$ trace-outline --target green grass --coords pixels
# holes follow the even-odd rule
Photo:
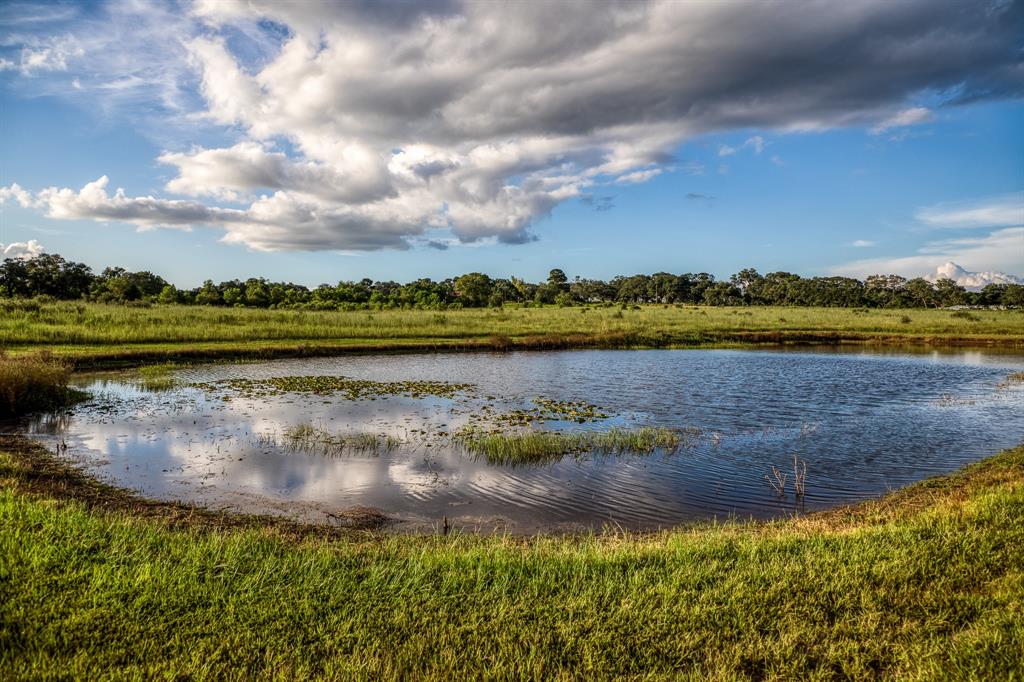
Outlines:
[[[728,523],[643,535],[618,534],[523,539],[461,535],[408,537],[329,533],[297,535],[270,521],[235,527],[206,513],[185,514],[179,506],[136,503],[131,509],[80,486],[72,474],[61,476],[37,449],[5,442],[0,457],[0,667],[6,679],[75,678],[430,679],[615,677],[721,679],[1022,679],[1024,663],[1024,448],[1006,451],[955,476],[929,480],[874,502],[823,514],[766,524]]]
[[[1024,311],[976,311],[970,320],[946,310],[886,310],[758,307],[738,308],[647,306],[635,311],[600,307],[475,309],[438,312],[421,310],[325,312],[214,308],[195,306],[156,306],[145,308],[79,303],[54,303],[28,307],[15,307],[0,316],[0,346],[21,352],[47,346],[80,362],[125,360],[162,362],[173,359],[314,354],[351,351],[356,349],[511,348],[738,345],[772,342],[823,343],[850,342],[1022,346],[1024,342]]]
[[[401,445],[401,441],[394,436],[383,434],[365,433],[334,433],[307,423],[285,428],[280,438],[275,433],[261,434],[257,439],[262,446],[282,446],[295,452],[319,454],[326,456],[340,456],[353,453],[362,454],[377,454],[390,451]]]
[[[8,355],[0,348],[0,418],[16,416],[33,411],[54,409],[62,407],[79,398],[81,394],[67,387],[71,372],[70,364],[46,351],[41,351],[16,357]]]
[[[673,430],[660,427],[641,427],[636,429],[614,428],[598,431],[545,431],[537,430],[496,432],[487,432],[475,428],[465,429],[457,433],[455,437],[471,454],[485,459],[491,464],[532,464],[556,461],[568,454],[589,453],[601,455],[624,454],[648,454],[658,451],[670,453],[676,450],[681,442],[680,434]]]

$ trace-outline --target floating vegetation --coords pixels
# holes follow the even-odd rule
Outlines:
[[[472,389],[473,385],[433,381],[417,381],[383,382],[339,376],[288,376],[263,379],[227,379],[193,386],[206,390],[234,390],[245,397],[260,398],[287,393],[308,393],[316,395],[340,395],[347,400],[375,399],[380,397],[401,396],[420,398],[428,396],[452,398],[457,394]]]
[[[698,435],[696,429],[682,432],[660,427],[641,427],[636,429],[614,428],[604,431],[565,432],[555,431],[525,431],[505,433],[494,433],[472,428],[463,429],[455,434],[455,440],[463,445],[468,451],[492,464],[532,464],[556,461],[569,454],[578,455],[588,453],[605,455],[624,454],[649,454],[656,451],[673,452],[679,448],[685,435],[693,436]]]
[[[1024,371],[1019,372],[1015,372],[1008,375],[1003,381],[998,384],[998,388],[1008,388],[1012,386],[1024,384]]]
[[[402,441],[394,436],[369,433],[335,434],[307,423],[286,428],[280,437],[275,433],[263,433],[257,435],[257,443],[263,447],[284,447],[296,452],[329,456],[338,456],[355,453],[372,454],[391,451],[401,445]]]
[[[173,374],[174,370],[177,369],[177,365],[173,363],[163,363],[144,366],[137,370],[140,385],[147,390],[156,391],[163,391],[172,389],[176,387],[178,383],[176,378]]]
[[[944,393],[936,400],[936,404],[941,407],[948,407],[974,405],[976,400],[964,398],[948,393]]]
[[[519,409],[497,414],[488,414],[490,410],[489,406],[483,407],[484,417],[499,426],[526,426],[547,421],[573,421],[579,423],[595,422],[609,418],[610,415],[601,410],[598,406],[582,401],[559,401],[542,397],[535,397],[532,401],[535,407],[528,409]]]

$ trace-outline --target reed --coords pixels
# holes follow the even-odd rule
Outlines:
[[[264,433],[256,435],[256,443],[262,447],[283,447],[293,452],[329,456],[342,456],[348,454],[376,454],[393,450],[403,442],[394,436],[360,432],[361,433],[336,434],[308,423],[285,428],[281,437],[274,433]]]
[[[13,357],[0,350],[0,417],[12,417],[37,411],[56,409],[64,406],[81,397],[82,393],[69,388],[67,384],[71,371],[70,364],[46,351],[40,351],[27,356]]]
[[[457,433],[455,437],[469,452],[493,464],[535,464],[557,461],[570,454],[588,454],[606,455],[629,454],[648,454],[658,451],[673,453],[681,444],[681,435],[673,430],[660,427],[641,427],[636,429],[614,428],[602,431],[581,431],[569,432],[536,430],[501,433],[486,432],[476,429],[465,429]]]

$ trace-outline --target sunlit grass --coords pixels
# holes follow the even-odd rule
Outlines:
[[[650,306],[622,311],[613,307],[468,309],[447,311],[407,310],[317,312],[186,306],[157,306],[142,308],[80,303],[45,303],[30,307],[15,306],[0,316],[0,346],[29,348],[48,345],[71,355],[125,354],[176,349],[255,351],[289,346],[296,351],[348,346],[383,347],[447,347],[464,345],[501,350],[521,344],[539,348],[578,345],[707,345],[790,340],[817,341],[918,339],[936,341],[1004,340],[1011,344],[1024,338],[1024,311],[974,311],[971,321],[942,310],[883,310],[816,308]]]
[[[196,678],[311,679],[641,678],[646,679],[1021,679],[1024,662],[1024,448],[1007,451],[959,474],[923,482],[880,500],[829,513],[764,524],[735,522],[636,535],[616,529],[601,535],[527,538],[454,534],[416,537],[363,534],[292,539],[276,526],[227,531],[216,519],[143,503],[129,511],[61,498],[69,488],[57,478],[45,489],[30,459],[16,458],[0,449],[0,666],[6,679]]]
[[[45,351],[17,357],[12,357],[0,350],[0,417],[9,417],[40,410],[46,410],[59,408],[82,395],[68,388],[67,384],[71,370],[68,363]]]

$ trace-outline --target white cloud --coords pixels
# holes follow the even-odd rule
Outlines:
[[[15,259],[25,259],[32,258],[41,254],[45,251],[44,247],[36,240],[30,240],[26,242],[14,242],[7,244],[0,243],[0,260],[12,258]]]
[[[935,116],[933,112],[927,108],[923,107],[914,107],[902,110],[886,118],[870,129],[871,134],[878,135],[894,128],[904,127],[922,124],[934,120]]]
[[[616,184],[636,184],[646,182],[662,173],[664,169],[658,168],[652,169],[640,170],[629,173],[619,177],[615,180]]]
[[[763,150],[766,144],[762,136],[754,136],[749,138],[744,142],[743,147],[746,148],[748,147],[753,149],[755,154],[760,154]]]
[[[1024,227],[1018,226],[997,230],[983,236],[970,238],[938,240],[927,243],[911,256],[859,260],[833,267],[832,271],[836,274],[858,277],[863,277],[874,274],[898,274],[906,276],[924,276],[933,273],[939,265],[951,261],[977,271],[998,271],[1014,273],[1024,273]]]
[[[718,155],[721,157],[735,155],[738,150],[734,147],[725,144],[719,146]]]
[[[851,242],[847,245],[856,248],[866,248],[871,247],[876,245],[876,242],[862,239],[858,239]]]
[[[936,228],[969,228],[1010,226],[1024,224],[1024,194],[1019,193],[1010,195],[966,202],[946,203],[920,209],[915,215],[918,220],[928,226]]]
[[[403,248],[426,230],[445,229],[464,243],[490,239],[511,243],[531,240],[531,227],[561,203],[597,185],[641,183],[676,167],[673,155],[681,142],[703,133],[745,130],[809,130],[877,124],[879,130],[923,122],[932,112],[918,108],[892,113],[922,88],[953,89],[964,99],[1012,96],[1019,43],[1002,6],[980,9],[951,0],[916,0],[801,6],[799,19],[766,3],[611,2],[598,13],[586,2],[500,3],[441,0],[397,9],[390,3],[283,3],[266,0],[197,0],[185,16],[176,7],[139,1],[112,4],[52,36],[6,42],[23,50],[17,63],[9,52],[3,67],[27,75],[62,69],[70,72],[48,86],[51,93],[109,107],[124,104],[171,113],[181,135],[191,126],[212,126],[238,136],[220,149],[171,145],[158,159],[176,170],[165,191],[198,199],[248,204],[243,208],[213,207],[197,201],[106,194],[104,180],[79,190],[49,188],[31,198],[52,216],[126,221],[140,227],[217,225],[227,241],[261,249],[350,249]],[[768,143],[755,134],[738,147],[760,155]],[[704,173],[703,165],[683,164],[682,172]],[[738,150],[722,145],[720,157]]]

